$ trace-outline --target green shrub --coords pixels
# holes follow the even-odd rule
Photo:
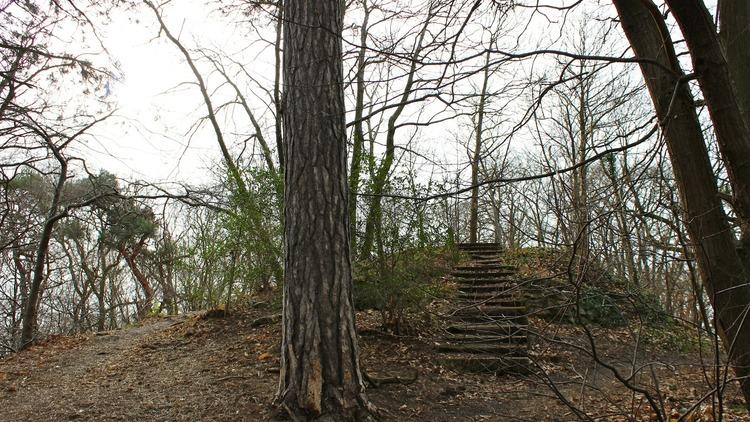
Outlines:
[[[452,249],[421,248],[394,255],[383,261],[368,261],[356,263],[355,272],[354,293],[355,305],[359,310],[372,309],[379,311],[383,327],[398,334],[409,330],[408,315],[424,309],[435,298],[446,296],[446,288],[437,280],[449,272],[457,256]]]
[[[578,322],[606,327],[620,327],[637,320],[650,326],[659,327],[670,321],[657,295],[633,284],[629,281],[616,276],[608,267],[596,262],[588,262],[584,277],[568,273],[573,270],[570,264],[570,250],[535,247],[509,250],[504,255],[505,262],[518,267],[520,276],[526,280],[524,285],[528,295],[527,300],[530,305],[537,310],[536,314],[541,318],[556,319],[562,317],[573,324]]]
[[[696,331],[671,319],[659,326],[652,326],[648,329],[642,331],[642,338],[645,344],[654,346],[659,350],[665,350],[683,353],[690,353],[695,352],[701,349],[705,350],[713,350],[712,338],[708,335],[700,336],[696,335]]]
[[[592,323],[600,326],[609,328],[625,326],[628,322],[623,307],[624,302],[622,295],[593,286],[584,286],[580,295],[579,310],[579,317],[583,322]]]

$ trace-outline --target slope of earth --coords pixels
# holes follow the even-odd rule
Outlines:
[[[24,352],[0,360],[0,421],[53,421],[64,420],[101,421],[134,420],[169,421],[242,421],[285,420],[271,404],[277,385],[279,327],[270,310],[260,307],[249,308],[225,317],[221,312],[198,313],[175,317],[151,319],[136,327],[95,335],[53,338]],[[361,332],[362,364],[370,379],[369,397],[381,411],[381,421],[512,421],[575,420],[591,416],[603,420],[650,420],[652,416],[642,396],[632,393],[577,348],[586,340],[573,326],[546,327],[545,333],[559,340],[555,348],[534,350],[541,375],[515,377],[460,373],[443,367],[436,361],[431,336],[396,337],[379,331],[376,315],[364,312],[357,315]],[[627,362],[650,369],[638,371],[629,381],[636,386],[659,379],[661,405],[668,411],[688,408],[706,392],[706,379],[695,354],[679,355],[667,350],[657,354],[637,353],[635,358],[630,349],[619,346],[621,339],[628,333],[609,331],[599,333],[601,354],[627,373]],[[750,420],[740,408],[736,388],[731,386],[724,392],[725,420]],[[705,402],[687,420],[710,420],[712,408]],[[562,397],[583,414],[576,414],[558,398]]]

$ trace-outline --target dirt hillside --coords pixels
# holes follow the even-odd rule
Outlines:
[[[241,421],[284,420],[271,403],[277,384],[279,324],[265,320],[273,312],[262,308],[251,308],[225,316],[219,312],[150,319],[138,326],[111,332],[72,337],[54,337],[26,351],[0,360],[0,421],[45,421],[73,420],[92,421],[138,420],[161,421]],[[561,346],[552,349],[538,344],[532,347],[538,363],[547,375],[520,377],[461,373],[445,368],[435,358],[430,335],[400,337],[380,332],[375,314],[359,313],[358,320],[362,336],[362,363],[375,385],[368,390],[370,398],[381,411],[381,421],[527,421],[580,419],[562,403],[556,391],[590,416],[606,420],[648,420],[652,417],[643,399],[633,394],[584,354]],[[661,363],[642,373],[659,376],[664,407],[676,412],[692,404],[705,392],[705,373],[688,363],[696,356],[678,356],[666,350],[662,355],[645,355],[639,358]],[[725,417],[729,420],[748,420],[733,389],[729,388],[726,393]],[[572,327],[559,326],[545,331],[572,344],[582,340]],[[609,332],[612,342],[601,350],[611,358],[633,359],[626,351],[618,352],[616,341],[621,333]],[[708,420],[712,409],[705,405],[695,408],[703,417],[683,420]],[[640,374],[630,380],[635,383],[646,382]],[[382,380],[395,381],[397,376],[404,382],[380,384]],[[674,359],[670,364],[663,363],[668,356]]]

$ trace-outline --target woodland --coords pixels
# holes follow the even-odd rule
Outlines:
[[[5,0],[0,7],[0,420],[281,420],[306,421],[443,420],[535,420],[694,421],[750,420],[750,131],[750,2],[731,0],[170,0]],[[167,80],[157,101],[128,97],[129,66],[117,44],[140,35],[176,66],[168,68],[136,51],[152,78]],[[118,163],[142,161],[156,173],[166,160],[178,167],[183,157],[190,169],[163,177],[130,174]],[[170,139],[181,147],[167,158],[148,149]]]

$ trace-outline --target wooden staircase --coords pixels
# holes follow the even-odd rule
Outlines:
[[[517,282],[515,267],[503,264],[501,259],[502,249],[499,244],[489,243],[465,243],[458,245],[459,250],[467,254],[471,260],[455,266],[452,275],[458,286],[458,293],[452,305],[453,309],[447,320],[444,337],[436,343],[436,348],[442,355],[441,361],[447,366],[474,372],[513,373],[528,373],[531,366],[527,354],[528,343],[527,332],[528,320],[522,293]]]

